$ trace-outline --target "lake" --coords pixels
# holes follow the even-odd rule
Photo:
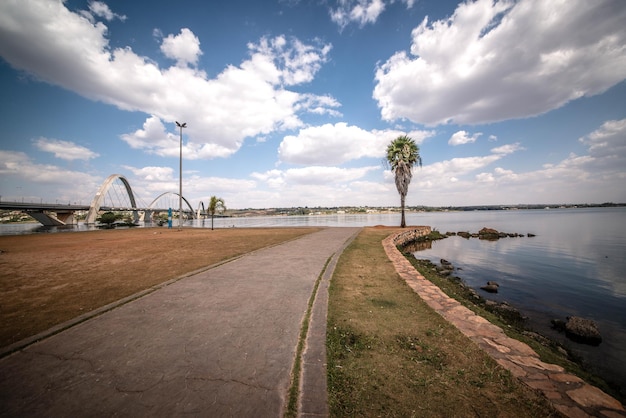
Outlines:
[[[438,264],[442,257],[461,269],[454,272],[466,283],[488,299],[509,302],[529,318],[529,327],[558,341],[584,359],[591,371],[622,387],[622,394],[626,394],[626,274],[626,208],[591,208],[587,209],[564,209],[460,213],[431,216],[425,223],[437,228],[440,232],[456,231],[478,232],[482,227],[490,227],[505,232],[526,234],[533,233],[536,237],[508,238],[491,241],[450,237],[433,243],[431,248],[414,253],[416,257],[427,259]],[[602,343],[597,347],[572,342],[551,328],[551,319],[564,319],[568,316],[579,316],[595,320],[603,337]],[[478,289],[492,279],[501,285],[497,294],[489,294]]]
[[[498,294],[481,294],[493,300],[510,302],[528,317],[531,328],[558,341],[583,358],[593,372],[622,387],[622,394],[626,395],[626,255],[626,207],[612,208],[576,208],[566,209],[407,213],[407,225],[427,225],[443,233],[463,231],[476,232],[485,226],[506,232],[524,234],[533,233],[536,237],[506,238],[495,241],[451,237],[433,243],[430,249],[417,252],[415,256],[437,262],[443,257],[462,269],[454,273],[477,290],[489,280],[499,281],[500,287]],[[399,225],[400,215],[396,213],[384,214],[347,214],[304,216],[282,216],[235,218],[214,218],[215,228],[243,227],[352,226]],[[564,319],[568,316],[581,316],[596,321],[603,337],[602,343],[596,347],[579,344],[570,341],[550,328],[550,319]],[[0,224],[0,234],[75,231],[94,229],[83,225],[67,228],[45,228],[32,224]],[[189,220],[184,226],[211,228],[211,220]]]

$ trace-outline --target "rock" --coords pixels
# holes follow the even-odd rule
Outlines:
[[[534,237],[537,235],[530,233],[529,234],[528,232],[527,237]]]
[[[592,320],[573,316],[568,318],[565,327],[566,336],[574,341],[586,344],[595,345],[599,345],[602,340],[602,338],[596,323]]]
[[[566,325],[565,321],[558,319],[553,319],[551,320],[552,328],[560,332],[564,332],[565,330],[565,325]]]
[[[468,232],[463,231],[459,231],[457,234],[457,235],[467,239],[471,238],[470,237],[470,233]]]
[[[528,337],[533,339],[538,342],[542,345],[548,347],[552,346],[553,342],[549,339],[542,335],[535,332],[525,331],[523,331],[522,334]]]
[[[489,228],[484,227],[479,231],[477,235],[479,239],[488,240],[496,240],[500,238],[506,237],[506,234],[504,233],[499,232],[495,229]]]
[[[489,281],[488,280],[487,285],[493,285],[499,287],[499,284],[497,282],[493,281]]]
[[[442,258],[441,260],[440,258],[440,263],[443,265],[450,265],[452,264],[448,261]]]
[[[498,291],[498,285],[488,284],[485,286],[480,287],[480,289],[486,291],[490,293],[497,293]]]
[[[518,310],[506,302],[499,302],[488,300],[485,303],[485,307],[490,311],[496,314],[502,318],[509,322],[521,323],[528,318],[524,316]]]

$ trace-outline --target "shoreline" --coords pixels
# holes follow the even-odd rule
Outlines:
[[[626,397],[620,392],[621,388],[618,384],[612,382],[601,374],[590,370],[584,363],[584,359],[555,339],[548,335],[529,326],[529,318],[522,315],[518,309],[507,301],[495,301],[483,296],[464,282],[462,277],[458,275],[451,263],[439,266],[426,258],[418,258],[415,254],[419,249],[410,249],[411,244],[418,246],[426,242],[448,238],[448,233],[440,234],[437,230],[431,233],[411,240],[400,241],[396,243],[398,249],[417,271],[451,298],[503,329],[507,335],[521,342],[528,344],[539,353],[541,358],[548,363],[555,363],[587,382],[599,388],[619,400],[622,404],[626,404]],[[475,238],[479,238],[479,233],[469,234]]]

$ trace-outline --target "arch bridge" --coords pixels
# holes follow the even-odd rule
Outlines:
[[[138,205],[130,184],[124,176],[119,174],[111,174],[102,184],[93,198],[89,206],[54,204],[41,204],[10,202],[0,202],[0,209],[19,210],[26,213],[44,225],[51,226],[73,225],[77,223],[74,212],[87,211],[85,223],[90,224],[95,224],[100,214],[107,211],[131,212],[134,222],[147,220],[151,221],[153,216],[158,213],[167,212],[172,206],[160,208],[159,203],[163,202],[165,197],[176,197],[177,201],[179,194],[174,192],[166,192],[161,194],[148,205],[143,207]],[[195,219],[207,216],[203,201],[199,203],[197,210],[194,210],[189,202],[185,197],[181,196],[186,206],[183,210],[183,214]]]

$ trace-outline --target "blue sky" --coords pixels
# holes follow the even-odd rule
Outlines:
[[[5,0],[0,3],[0,191],[1,200],[89,202],[109,174],[125,175],[140,202],[148,203],[162,193],[179,191],[179,133],[174,121],[187,122],[183,135],[183,194],[195,207],[213,195],[223,198],[230,209],[308,206],[399,206],[392,175],[382,162],[386,145],[398,135],[408,134],[419,144],[424,167],[415,169],[406,204],[435,206],[534,203],[579,203],[626,202],[626,4],[621,0],[506,1],[374,0],[301,0],[161,1]]]

